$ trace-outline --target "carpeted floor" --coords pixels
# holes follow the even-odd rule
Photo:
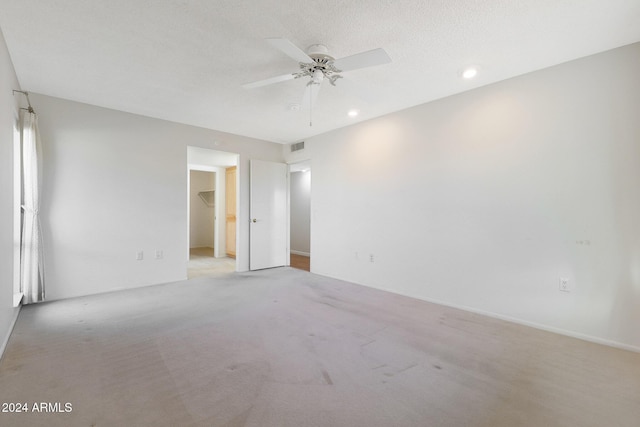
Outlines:
[[[224,275],[234,272],[236,268],[236,263],[235,259],[226,257],[220,258],[214,258],[214,248],[202,247],[200,248],[191,248],[188,266],[188,277],[189,279],[208,276],[209,277]]]
[[[0,413],[1,426],[240,426],[281,427],[498,426],[637,426],[640,419],[640,355],[549,333],[288,268],[238,273],[23,307],[0,367],[0,403],[26,403],[29,413]],[[33,412],[43,401],[52,412]]]

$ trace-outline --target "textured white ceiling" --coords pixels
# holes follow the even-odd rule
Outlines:
[[[0,25],[23,90],[277,142],[293,142],[323,132],[580,57],[640,41],[640,0],[395,0],[164,0],[0,0]],[[335,88],[325,82],[313,112],[313,126],[309,127],[309,112],[289,110],[288,105],[300,102],[305,82],[294,80],[252,90],[241,89],[241,84],[298,70],[296,62],[263,41],[270,37],[285,37],[303,49],[314,43],[323,43],[336,59],[382,46],[393,60],[391,64],[345,73],[352,83],[364,85],[377,98],[367,103],[345,91],[341,80]],[[479,76],[471,82],[460,78],[460,72],[470,64],[479,67]],[[361,111],[355,120],[345,114],[353,107]]]

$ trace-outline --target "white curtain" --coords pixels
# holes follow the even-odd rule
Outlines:
[[[41,176],[39,163],[40,153],[40,140],[36,115],[32,112],[24,112],[22,118],[22,177],[23,203],[22,207],[23,219],[21,246],[21,290],[24,295],[23,303],[28,304],[43,301],[45,296],[43,252],[39,214],[40,202],[40,182]]]

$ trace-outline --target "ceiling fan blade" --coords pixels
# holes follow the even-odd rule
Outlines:
[[[309,63],[314,63],[313,59],[311,58],[303,51],[287,39],[281,38],[267,38],[266,41],[286,54],[298,62]]]
[[[310,110],[315,104],[317,100],[318,94],[322,84],[311,83],[306,86],[301,104],[301,110]]]
[[[245,89],[251,89],[268,85],[285,81],[291,80],[295,78],[295,74],[286,74],[262,80],[254,82],[244,84],[241,86]]]
[[[339,71],[349,71],[362,68],[390,63],[391,59],[385,51],[381,48],[363,52],[335,60],[333,64]]]

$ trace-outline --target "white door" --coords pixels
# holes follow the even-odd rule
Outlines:
[[[289,265],[288,237],[288,169],[287,164],[256,160],[250,160],[250,250],[249,269],[255,270]]]

